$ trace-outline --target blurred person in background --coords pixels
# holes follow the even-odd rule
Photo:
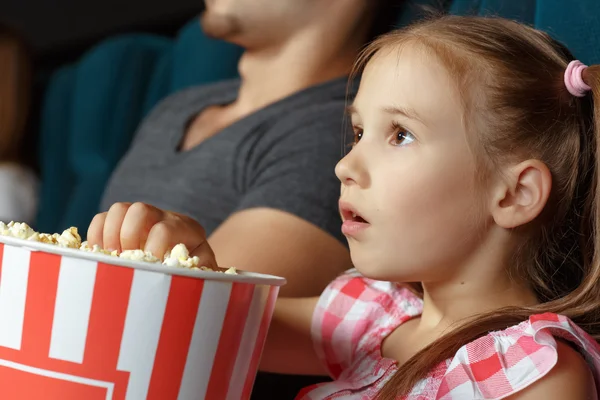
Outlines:
[[[239,266],[249,270],[280,275],[290,279],[282,294],[288,296],[309,296],[318,294],[330,280],[351,264],[339,228],[339,217],[336,204],[340,187],[332,170],[343,153],[344,108],[346,104],[347,76],[360,49],[377,34],[388,29],[396,0],[208,0],[201,27],[208,35],[235,43],[246,49],[239,63],[240,79],[187,89],[171,96],[158,105],[142,123],[129,150],[116,169],[105,190],[102,207],[107,213],[98,215],[90,226],[88,240],[118,251],[144,244],[128,241],[127,232],[107,229],[132,214],[152,212],[145,204],[190,216],[204,226],[219,264]]]
[[[38,200],[37,194],[38,180],[34,172],[23,164],[20,156],[22,140],[24,135],[29,108],[32,68],[26,44],[19,35],[7,27],[0,24],[0,221],[21,221],[32,224],[35,217]]]
[[[88,241],[108,249],[119,250],[143,248],[146,240],[119,229],[124,221],[158,221],[161,209],[170,210],[192,218],[202,225],[220,266],[236,266],[245,270],[287,277],[289,283],[281,289],[281,296],[298,297],[318,295],[331,280],[351,266],[347,245],[341,233],[337,204],[340,188],[333,169],[343,153],[344,108],[346,104],[347,78],[357,54],[371,39],[391,28],[399,0],[208,0],[200,22],[206,35],[239,45],[246,50],[238,63],[241,79],[188,89],[170,96],[155,108],[138,129],[134,142],[109,181],[101,206],[104,211],[93,220],[88,231]],[[254,398],[293,398],[299,389],[312,381],[260,375],[256,383]],[[164,248],[177,244],[164,237]],[[159,253],[161,249],[145,249]]]

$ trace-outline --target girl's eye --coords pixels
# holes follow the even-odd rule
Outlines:
[[[390,141],[393,146],[404,146],[410,144],[416,140],[413,134],[406,130],[406,129],[399,126],[394,127],[396,130]]]
[[[354,137],[352,145],[354,146],[362,139],[363,135],[363,130],[359,128],[355,128],[354,131]]]

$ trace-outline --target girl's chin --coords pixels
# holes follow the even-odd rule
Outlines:
[[[395,282],[398,283],[408,283],[418,281],[404,274],[398,273],[400,272],[398,266],[384,266],[378,265],[372,262],[356,262],[353,257],[354,268],[365,277],[374,280]]]
[[[370,264],[372,265],[367,265],[355,264],[356,270],[361,273],[364,277],[375,280],[388,281],[396,281],[390,273],[383,268],[379,268]]]

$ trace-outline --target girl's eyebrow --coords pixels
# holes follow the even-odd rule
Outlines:
[[[383,111],[389,114],[396,115],[401,115],[419,122],[423,125],[428,126],[426,122],[414,109],[410,108],[394,106],[391,106],[382,108]]]
[[[394,106],[382,107],[382,110],[386,113],[393,115],[401,115],[407,118],[415,120],[419,122],[425,126],[429,126],[426,122],[414,109],[410,108]],[[346,107],[345,110],[346,114],[351,116],[354,114],[359,114],[356,108],[353,104]]]

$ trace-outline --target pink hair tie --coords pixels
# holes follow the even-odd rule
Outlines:
[[[565,85],[568,90],[573,96],[580,97],[584,97],[587,92],[591,90],[591,87],[584,82],[583,77],[583,71],[588,67],[578,60],[574,60],[569,63],[564,76],[564,81]]]

